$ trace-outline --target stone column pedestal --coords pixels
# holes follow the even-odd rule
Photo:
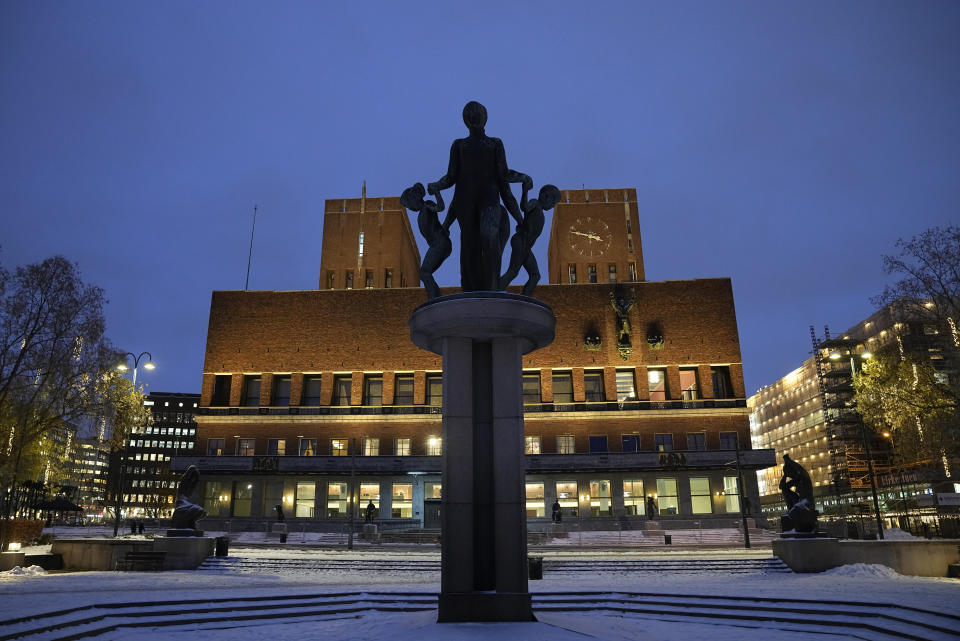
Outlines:
[[[524,431],[522,396],[522,355],[552,343],[556,320],[550,307],[530,297],[500,292],[471,292],[437,298],[417,308],[410,318],[411,339],[415,345],[443,356],[442,563],[438,621],[533,621],[528,582],[526,544]]]

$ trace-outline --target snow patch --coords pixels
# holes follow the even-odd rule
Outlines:
[[[18,566],[16,566],[3,574],[15,576],[33,576],[44,575],[48,572],[40,566],[36,565],[33,565],[25,568]]]
[[[898,528],[888,528],[884,530],[884,538],[888,540],[920,540],[920,537],[917,537],[908,532]]]
[[[875,564],[855,563],[841,566],[828,570],[822,573],[827,575],[847,577],[868,578],[905,578],[887,565]]]

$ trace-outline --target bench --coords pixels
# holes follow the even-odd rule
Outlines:
[[[167,552],[161,551],[141,551],[137,552],[127,552],[123,560],[117,562],[117,571],[134,571],[139,570],[162,571],[165,558]]]

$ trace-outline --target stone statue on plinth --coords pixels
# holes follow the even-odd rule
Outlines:
[[[421,272],[429,300],[415,309],[410,318],[411,341],[418,347],[443,356],[443,404],[441,590],[438,601],[438,621],[535,621],[528,586],[525,495],[524,427],[522,389],[522,357],[554,341],[556,317],[548,305],[529,297],[540,276],[531,250],[544,225],[543,211],[553,208],[561,198],[558,188],[543,186],[537,199],[526,198],[534,183],[530,177],[508,168],[502,141],[485,135],[486,109],[477,102],[469,102],[462,113],[470,134],[452,144],[447,174],[427,186],[426,192],[436,196],[436,203],[424,199],[423,188],[411,187],[401,199],[405,207],[420,212],[418,223],[429,245]],[[460,226],[462,292],[442,297],[431,274],[451,250],[447,232],[455,220]],[[501,277],[502,252],[510,235],[509,215],[517,221],[509,270]],[[529,275],[522,295],[502,291],[523,266]],[[457,186],[443,223],[437,226],[437,213],[443,209],[442,189]],[[511,191],[510,183],[523,183],[522,209]]]
[[[206,515],[205,509],[194,503],[194,497],[200,481],[200,475],[196,466],[190,465],[183,474],[178,487],[176,506],[172,516],[171,527],[167,532],[167,536],[202,536],[203,532],[196,528],[196,521]]]
[[[787,454],[783,454],[782,477],[779,484],[781,492],[788,509],[788,513],[781,516],[781,530],[786,535],[795,534],[811,536],[816,533],[818,524],[817,519],[818,515],[815,504],[813,493],[813,485],[807,471]]]

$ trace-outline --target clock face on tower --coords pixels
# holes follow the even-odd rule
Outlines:
[[[579,218],[569,227],[568,240],[571,249],[582,256],[591,257],[598,257],[603,255],[609,247],[612,239],[612,235],[606,222],[592,217]]]

